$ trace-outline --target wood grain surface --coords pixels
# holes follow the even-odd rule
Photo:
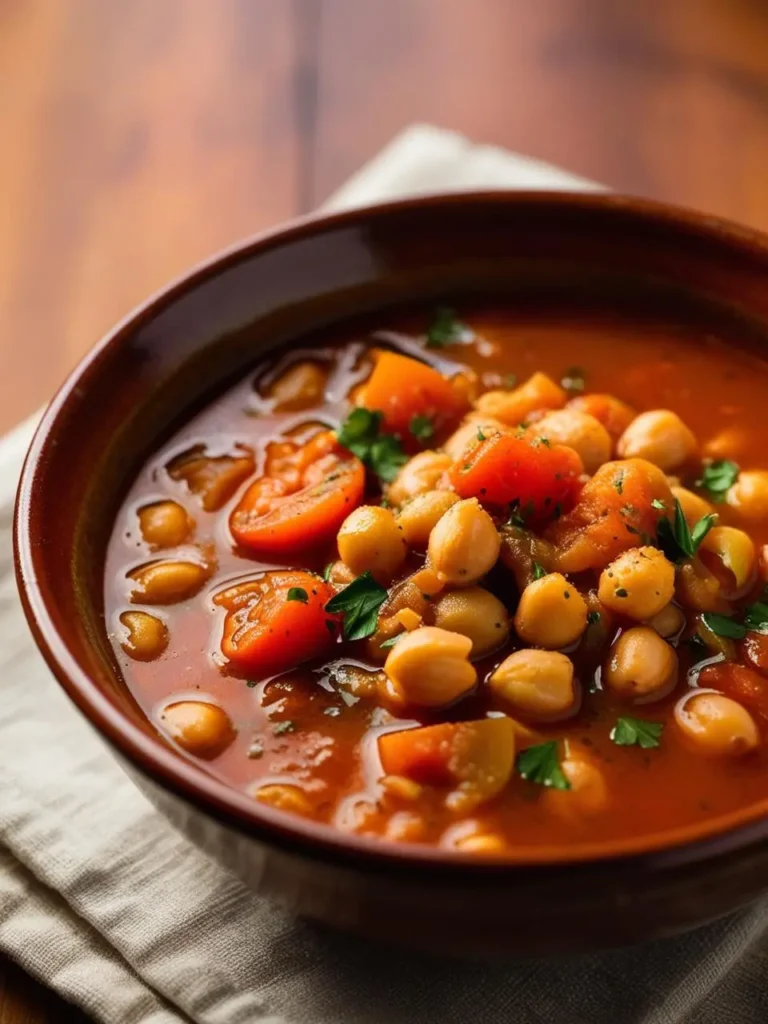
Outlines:
[[[219,247],[316,205],[397,131],[412,121],[429,121],[551,161],[623,191],[684,203],[768,230],[768,6],[760,0],[397,0],[271,0],[0,0],[0,129],[4,138],[0,163],[0,430],[5,430],[48,398],[75,362],[108,327],[151,291]],[[0,964],[0,1024],[52,1024],[83,1019],[9,966]]]

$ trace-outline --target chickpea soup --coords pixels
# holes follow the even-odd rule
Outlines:
[[[470,306],[394,318],[377,331],[357,330],[311,340],[258,367],[187,423],[145,466],[127,494],[108,545],[105,614],[125,682],[156,726],[183,753],[260,802],[358,834],[502,857],[524,849],[641,838],[716,818],[768,796],[768,431],[763,424],[768,368],[757,356],[690,328],[585,313],[547,321]]]

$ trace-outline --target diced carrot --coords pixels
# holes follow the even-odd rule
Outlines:
[[[422,784],[451,789],[445,802],[454,810],[468,810],[496,796],[509,781],[514,765],[516,728],[511,718],[497,717],[468,722],[446,723],[384,734],[378,741],[379,754],[385,774],[404,776]]]
[[[363,390],[364,404],[368,409],[383,413],[383,430],[407,437],[412,420],[416,417],[428,417],[437,429],[456,420],[467,408],[467,398],[465,389],[453,386],[451,381],[421,361],[386,350],[382,350],[376,353],[375,367]]]
[[[527,523],[546,521],[571,508],[581,488],[579,477],[583,471],[581,460],[574,450],[565,446],[543,444],[540,439],[528,439],[512,432],[502,431],[475,438],[451,469],[451,483],[461,498],[476,497],[483,504],[505,509],[513,503]]]
[[[619,438],[635,417],[636,413],[629,405],[610,395],[594,393],[575,397],[569,401],[566,407],[578,410],[592,416],[600,422],[615,441]]]
[[[338,445],[332,432],[324,432],[302,446],[289,441],[276,443],[267,453],[266,473],[250,486],[230,516],[230,530],[237,543],[257,555],[280,558],[324,545],[333,539],[345,518],[362,500],[365,484],[365,469],[358,458]]]
[[[664,472],[642,458],[605,463],[585,485],[576,506],[568,513],[548,527],[545,536],[557,549],[556,568],[563,572],[579,572],[590,568],[601,569],[622,552],[647,542],[646,538],[655,538],[659,519],[670,515],[673,508],[672,494]]]
[[[768,721],[768,681],[752,669],[732,662],[722,662],[704,667],[698,675],[697,683],[699,687],[717,690],[741,704],[750,711]]]
[[[237,670],[260,678],[283,671],[295,665],[328,652],[335,641],[337,618],[326,613],[324,605],[336,594],[332,586],[308,571],[269,571],[259,577],[228,588],[214,597],[214,603],[226,609],[221,648],[222,654]]]

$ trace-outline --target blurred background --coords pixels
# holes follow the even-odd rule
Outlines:
[[[117,0],[0,0],[0,432],[46,401],[81,354],[139,300],[194,262],[232,241],[313,208],[400,129],[413,121],[429,121],[549,161],[620,190],[686,204],[768,230],[768,2],[761,0]],[[0,961],[0,1024],[75,1019]]]
[[[225,244],[315,206],[402,127],[415,120],[430,121],[553,162],[619,190],[685,203],[768,230],[768,3],[757,0],[347,0],[0,0],[0,114],[3,142],[0,164],[0,431],[43,403],[79,356],[119,317],[175,274]]]

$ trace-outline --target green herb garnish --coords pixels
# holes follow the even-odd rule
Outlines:
[[[520,753],[517,759],[517,770],[522,778],[533,783],[560,790],[569,790],[571,786],[560,765],[557,752],[557,742],[554,740],[530,747]]]
[[[481,442],[485,440],[487,436],[483,433],[481,428],[478,428],[477,433],[477,440]]]
[[[696,481],[696,486],[707,491],[711,498],[716,502],[723,501],[728,490],[735,482],[739,473],[739,466],[731,460],[717,460],[708,464],[703,470],[701,478]]]
[[[768,604],[758,601],[747,607],[744,619],[745,626],[750,630],[768,634]]]
[[[508,525],[510,525],[522,529],[526,529],[526,525],[525,520],[520,513],[520,501],[518,497],[509,503],[509,512]]]
[[[376,631],[378,620],[378,611],[388,596],[387,590],[375,581],[368,570],[337,594],[326,604],[325,609],[329,614],[343,614],[343,632],[345,640],[357,640],[366,638]]]
[[[255,688],[258,684],[258,682],[254,680],[247,680],[245,685],[249,688]]]
[[[627,716],[618,717],[616,725],[610,733],[610,739],[619,746],[630,746],[637,745],[644,749],[651,749],[659,747],[661,735],[664,727],[664,723],[643,720]]]
[[[694,557],[701,543],[717,520],[717,514],[709,514],[702,517],[694,526],[692,530],[688,527],[679,499],[675,499],[674,519],[671,521],[665,518],[660,519],[657,526],[657,541],[664,554],[672,561],[678,561]]]
[[[538,580],[548,574],[547,570],[538,562],[533,562],[533,572],[534,580]]]
[[[397,642],[401,637],[404,633],[400,633],[384,641],[379,645],[380,649],[392,648]]]
[[[664,502],[658,499],[653,499],[651,503],[652,507],[655,509],[663,511],[666,510],[666,506]]]
[[[392,481],[401,467],[408,461],[408,457],[402,449],[399,439],[393,435],[380,433],[382,413],[361,407],[353,410],[346,418],[337,432],[338,442],[358,457],[381,479],[387,482]]]
[[[434,425],[429,417],[421,415],[416,415],[410,420],[409,429],[413,437],[420,441],[425,441],[430,439],[434,433]]]
[[[325,567],[322,573],[322,577],[324,581],[328,582],[329,581],[334,568],[335,562],[329,562]]]
[[[292,587],[288,589],[286,600],[289,602],[296,601],[304,604],[308,604],[308,593],[304,588],[298,587]]]
[[[623,494],[623,490],[624,470],[622,469],[617,474],[613,481],[613,485],[618,494],[621,495]]]
[[[439,307],[435,312],[433,320],[427,331],[427,348],[440,348],[450,344],[467,342],[473,339],[474,333],[468,326],[456,318],[454,310],[447,307]]]
[[[721,614],[710,612],[702,614],[702,620],[706,627],[713,633],[719,636],[737,639],[742,639],[746,634],[747,630],[746,626],[736,621],[732,618]]]
[[[601,614],[597,611],[588,611],[587,621],[588,625],[593,625],[599,623],[601,619]]]

